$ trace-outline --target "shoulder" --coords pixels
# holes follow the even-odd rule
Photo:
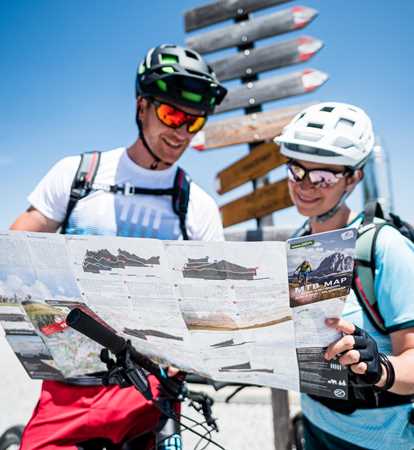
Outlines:
[[[391,253],[396,255],[403,254],[408,251],[413,254],[414,259],[414,244],[408,239],[404,236],[394,227],[390,225],[385,224],[379,229],[376,242],[376,256],[379,257]]]
[[[218,209],[217,204],[211,195],[210,195],[197,184],[193,181],[191,181],[190,194],[190,202],[193,207],[198,209],[211,208]]]
[[[65,171],[75,172],[79,165],[81,159],[81,155],[74,155],[72,156],[68,156],[63,158],[58,161],[53,165],[51,170],[53,170],[57,172],[62,171],[67,172]]]

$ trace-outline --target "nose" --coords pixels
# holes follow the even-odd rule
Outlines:
[[[182,139],[187,139],[192,134],[187,131],[187,123],[184,123],[183,125],[178,128],[175,129],[175,133]]]
[[[309,176],[307,173],[305,177],[301,182],[298,183],[300,188],[300,189],[304,190],[315,189],[315,185],[310,181]]]

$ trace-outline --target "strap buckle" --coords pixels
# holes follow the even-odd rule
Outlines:
[[[123,187],[123,195],[127,196],[131,196],[135,194],[135,186],[128,182],[126,182]]]

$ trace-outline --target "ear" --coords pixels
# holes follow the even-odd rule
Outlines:
[[[148,100],[141,96],[137,98],[137,114],[142,121],[142,116],[144,111],[148,108],[149,103]]]
[[[346,191],[348,192],[352,192],[356,186],[363,178],[363,172],[361,169],[357,169],[352,175],[348,175],[346,178]]]

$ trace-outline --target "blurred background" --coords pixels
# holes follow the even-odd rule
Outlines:
[[[56,161],[64,156],[94,149],[103,150],[131,144],[136,139],[134,85],[135,73],[138,63],[149,48],[165,42],[184,44],[186,38],[233,23],[229,21],[188,34],[184,32],[183,13],[206,2],[190,0],[171,1],[163,0],[142,1],[78,0],[52,0],[31,1],[0,2],[0,169],[2,177],[0,229],[6,229],[28,205],[26,198],[39,180]],[[272,42],[283,41],[305,35],[312,36],[324,41],[324,48],[306,63],[266,73],[259,78],[288,73],[310,67],[327,73],[330,79],[315,92],[263,105],[265,110],[314,101],[330,100],[354,103],[365,109],[372,117],[376,131],[388,153],[391,166],[394,209],[408,221],[414,222],[414,213],[410,200],[414,158],[412,148],[413,129],[412,56],[414,3],[400,0],[391,3],[384,0],[347,0],[308,0],[301,3],[293,2],[252,13],[252,18],[297,5],[315,8],[320,15],[304,29],[272,38]],[[250,191],[251,182],[220,197],[215,191],[215,174],[248,153],[247,144],[199,153],[190,148],[179,162],[203,188],[221,205]],[[273,214],[275,225],[296,226],[303,220],[291,208]],[[236,53],[235,49],[205,56],[210,60]],[[358,209],[361,205],[361,192],[355,192],[350,204]],[[238,229],[254,228],[256,223],[252,220],[232,227]],[[270,175],[271,180],[283,177],[284,168],[279,168]],[[225,119],[226,114],[221,114],[210,121]],[[227,85],[232,87],[241,82],[233,81]],[[241,110],[228,114],[241,115]]]

